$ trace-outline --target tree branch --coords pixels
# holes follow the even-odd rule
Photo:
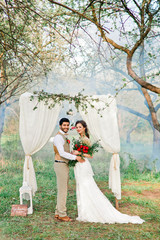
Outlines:
[[[160,125],[157,119],[156,112],[154,108],[154,106],[151,99],[150,95],[149,95],[147,90],[144,88],[142,88],[142,91],[146,100],[148,104],[148,108],[149,108],[152,120],[153,125],[155,129],[157,129],[160,133]]]
[[[149,121],[149,117],[144,115],[144,114],[138,112],[128,107],[117,104],[118,109],[120,109],[131,113],[135,115],[144,119],[145,120]]]
[[[78,11],[63,4],[52,0],[47,0],[50,2],[54,4],[58,5],[71,11],[74,13],[75,13],[81,17],[86,19],[93,23],[103,30],[109,34],[110,33],[97,22],[96,24],[91,18],[90,18],[82,13],[81,13]]]
[[[135,44],[131,50],[131,52],[129,49],[118,44],[111,39],[106,36],[105,32],[109,33],[98,23],[98,21],[93,4],[91,5],[92,11],[93,19],[92,19],[81,13],[65,5],[58,2],[51,0],[47,0],[54,4],[58,5],[69,10],[78,15],[88,20],[97,26],[97,27],[101,34],[102,39],[106,42],[110,44],[116,49],[120,50],[126,53],[127,55],[127,65],[128,73],[138,84],[147,89],[156,93],[160,93],[160,88],[153,85],[147,82],[146,82],[142,79],[133,71],[132,66],[132,59],[133,55],[136,50],[141,44],[144,40],[145,37],[147,36],[151,29],[151,25],[153,18],[153,17],[150,13],[149,16],[149,24],[147,29],[143,35],[142,33],[140,38]],[[124,3],[122,4],[125,4],[123,0],[120,0]]]
[[[141,9],[137,2],[135,1],[137,0],[133,0],[133,1],[135,4],[139,9],[141,12]]]
[[[136,74],[132,69],[132,57],[128,56],[127,57],[127,67],[129,75],[140,85],[145,88],[153,92],[160,94],[160,88],[153,85],[145,81]]]
[[[138,26],[140,29],[140,24],[138,20],[133,14],[127,6],[126,1],[121,0],[121,2],[123,5],[125,9],[130,16],[135,22]]]
[[[159,110],[160,106],[160,104],[158,104],[155,108],[155,112],[157,112]]]

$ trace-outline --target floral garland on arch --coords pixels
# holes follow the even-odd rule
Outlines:
[[[44,101],[45,105],[48,105],[49,110],[50,109],[54,108],[57,103],[60,104],[62,104],[60,103],[67,100],[70,103],[68,104],[74,103],[75,106],[78,112],[79,107],[81,107],[83,112],[84,110],[86,114],[87,112],[87,104],[88,104],[93,108],[95,108],[94,103],[94,102],[98,102],[101,101],[97,98],[93,98],[90,94],[90,96],[83,95],[82,92],[84,89],[76,95],[75,96],[67,95],[62,93],[58,94],[49,93],[42,90],[40,91],[34,91],[32,96],[30,97],[30,101],[34,100],[35,98],[37,99],[37,103],[33,110],[36,110],[38,107],[38,103],[42,101]],[[102,112],[106,107],[110,107],[108,103],[105,103],[105,107],[104,108],[96,109],[98,114],[102,115],[101,114],[101,110]]]

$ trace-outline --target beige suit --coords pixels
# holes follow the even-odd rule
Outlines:
[[[67,215],[67,211],[66,204],[68,187],[69,177],[69,168],[68,164],[69,160],[65,158],[61,157],[56,147],[57,146],[54,146],[55,158],[55,160],[62,161],[66,162],[65,163],[61,163],[57,162],[54,163],[54,169],[56,174],[57,180],[57,203],[56,208],[55,215],[59,215],[60,217],[64,217]],[[56,134],[60,134],[63,138],[65,142],[64,147],[64,151],[69,153],[70,151],[70,147],[68,142],[67,144],[67,141],[65,137],[62,133],[59,132]]]

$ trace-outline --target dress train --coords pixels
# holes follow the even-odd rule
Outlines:
[[[79,221],[90,222],[96,222],[113,224],[114,223],[126,223],[141,224],[145,221],[138,216],[130,216],[126,214],[123,214],[116,210],[107,198],[101,191],[98,187],[93,177],[94,173],[93,174],[92,168],[89,161],[85,157],[85,162],[83,163],[76,163],[74,170],[76,182],[77,208],[78,206],[78,216],[77,220]]]

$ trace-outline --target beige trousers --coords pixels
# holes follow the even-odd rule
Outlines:
[[[65,163],[59,163],[55,162],[54,165],[54,170],[56,174],[57,182],[57,203],[56,208],[55,215],[60,215],[58,216],[63,217],[67,215],[67,210],[66,206],[67,196],[68,187],[69,177],[69,166]]]

